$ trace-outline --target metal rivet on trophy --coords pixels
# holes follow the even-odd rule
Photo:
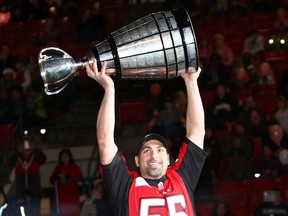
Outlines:
[[[107,61],[107,66],[106,73],[110,75],[118,75],[121,79],[142,80],[148,79],[151,80],[162,80],[177,77],[184,73],[188,72],[189,68],[194,67],[197,71],[198,67],[198,52],[195,34],[190,18],[187,12],[183,7],[172,11],[152,13],[134,22],[115,31],[109,35],[107,39],[92,47],[85,57],[90,64],[96,57],[100,69],[102,62]],[[76,62],[71,56],[61,49],[54,47],[48,47],[40,51],[38,63],[39,62],[40,69],[45,88],[45,92],[49,95],[56,94],[63,90],[76,75],[76,70],[84,67],[85,62]]]

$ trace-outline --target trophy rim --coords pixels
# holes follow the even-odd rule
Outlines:
[[[182,28],[187,27],[187,24],[191,27],[192,33],[194,40],[194,45],[196,60],[195,70],[197,71],[199,67],[199,54],[197,40],[195,32],[191,18],[188,12],[184,7],[180,7],[173,10],[171,12],[174,16],[174,17],[177,22],[178,27],[179,25],[179,29],[184,29]],[[185,54],[186,55],[188,56],[187,51],[186,49]],[[189,63],[188,65],[187,63],[187,68],[190,67]],[[182,36],[183,36],[183,32],[181,31]],[[185,42],[185,40],[182,41]],[[185,46],[184,46],[185,48],[187,47]]]

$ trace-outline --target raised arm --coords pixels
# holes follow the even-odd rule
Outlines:
[[[103,63],[102,70],[98,72],[96,60],[93,60],[93,67],[86,63],[86,69],[88,76],[96,81],[103,87],[104,91],[104,95],[98,114],[96,125],[96,134],[98,143],[100,159],[100,164],[105,165],[111,163],[118,149],[114,141],[115,116],[115,91],[114,84],[112,79],[109,75],[105,74],[106,67],[106,63]]]
[[[205,122],[204,111],[202,101],[201,99],[197,81],[201,71],[200,67],[196,73],[195,68],[191,68],[191,73],[185,73],[182,77],[184,80],[186,86],[187,94],[187,101],[186,124],[186,136],[189,140],[193,141],[196,145],[203,149],[203,145],[205,132]]]

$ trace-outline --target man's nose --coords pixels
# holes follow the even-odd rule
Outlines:
[[[152,151],[152,157],[154,158],[158,158],[159,157],[159,153],[157,149],[153,150]]]

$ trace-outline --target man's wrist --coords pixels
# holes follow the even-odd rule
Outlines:
[[[115,88],[111,87],[105,89],[105,93],[108,93],[111,94],[109,93],[114,94],[115,92]]]

